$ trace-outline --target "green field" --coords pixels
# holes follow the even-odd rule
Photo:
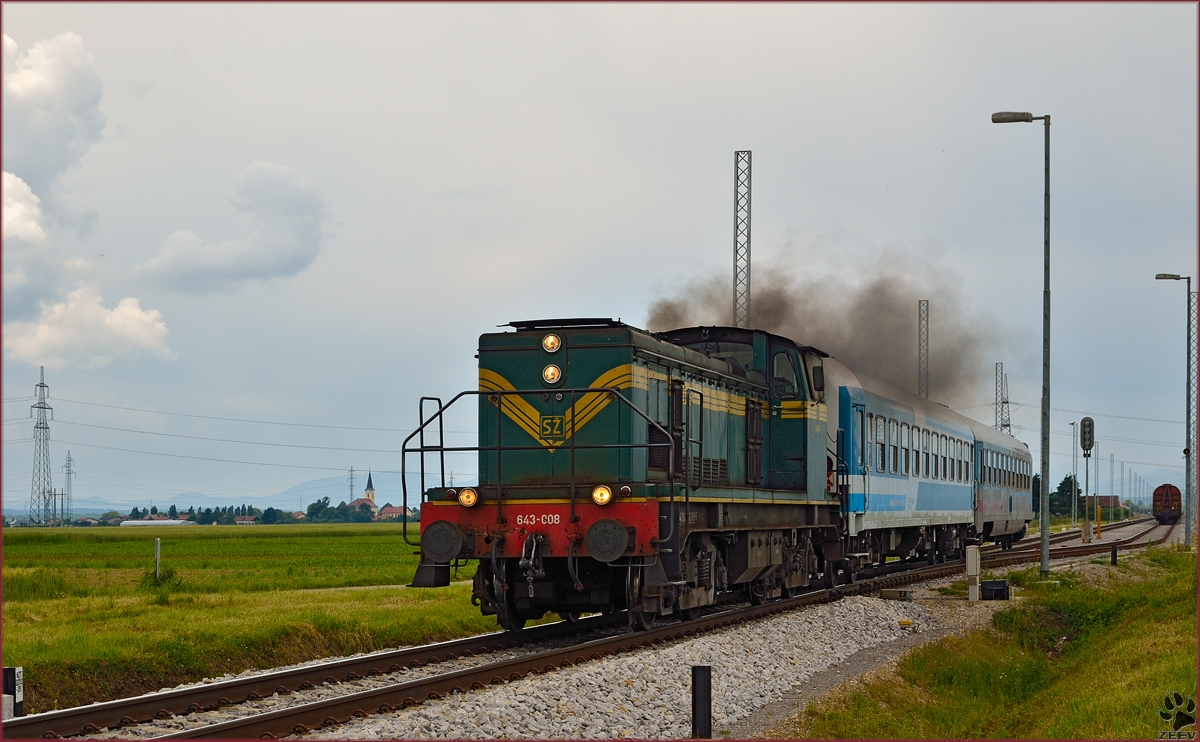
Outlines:
[[[770,734],[782,738],[963,738],[1104,739],[1153,738],[1161,731],[1176,731],[1159,719],[1158,712],[1167,693],[1195,697],[1197,678],[1196,554],[1174,549],[1153,549],[1143,557],[1124,558],[1100,585],[1081,584],[1068,573],[1052,575],[1059,587],[1045,585],[1035,567],[1010,575],[1012,582],[1024,588],[1024,599],[995,614],[993,629],[951,636],[916,649],[901,659],[895,671],[882,671],[854,686],[841,688]]]
[[[402,537],[400,523],[277,526],[155,527],[99,529],[5,529],[3,533],[3,653],[6,666],[24,666],[26,709],[35,712],[132,695],[229,672],[271,667],[316,658],[447,639],[497,629],[494,618],[483,618],[471,604],[469,583],[433,590],[406,589],[419,559]],[[162,564],[167,577],[154,585],[154,538],[162,537]],[[468,581],[470,571],[451,578]]]

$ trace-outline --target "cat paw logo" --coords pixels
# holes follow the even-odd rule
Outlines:
[[[1158,739],[1163,740],[1196,740],[1196,704],[1194,698],[1175,692],[1166,695],[1158,712],[1160,719],[1171,726],[1170,731],[1160,731]]]

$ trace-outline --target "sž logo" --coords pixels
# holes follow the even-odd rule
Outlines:
[[[1175,692],[1166,695],[1158,714],[1161,720],[1171,725],[1171,731],[1163,731],[1159,733],[1159,740],[1196,740],[1196,731],[1180,731],[1187,727],[1194,727],[1196,723],[1196,704],[1194,698]]]

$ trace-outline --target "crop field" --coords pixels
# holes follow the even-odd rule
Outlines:
[[[223,526],[68,529],[6,529],[3,533],[3,652],[5,664],[25,667],[27,711],[37,712],[126,696],[227,673],[497,630],[494,618],[483,618],[471,604],[469,583],[431,590],[406,589],[418,563],[414,548],[403,541],[401,525],[372,523],[272,526]],[[162,575],[154,580],[154,538],[162,538]],[[454,581],[470,580],[470,572],[451,576]]]

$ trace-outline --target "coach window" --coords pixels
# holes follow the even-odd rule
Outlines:
[[[889,420],[889,431],[890,453],[891,457],[889,471],[893,474],[898,473],[899,461],[899,423],[895,420]]]
[[[860,472],[864,464],[864,458],[866,447],[866,430],[864,426],[864,417],[863,412],[860,408],[857,412],[857,422],[860,435],[860,443],[857,458]]]
[[[875,415],[869,413],[866,416],[866,451],[863,455],[864,462],[869,472],[871,468],[871,454],[875,449]]]
[[[774,355],[773,364],[773,391],[775,396],[780,399],[793,399],[799,396],[799,389],[798,378],[792,360],[786,352],[778,352]]]
[[[921,472],[920,461],[920,434],[921,432],[919,428],[913,427],[912,430],[912,474],[914,477],[919,476]]]
[[[937,446],[938,455],[941,455],[942,459],[942,479],[949,479],[950,472],[946,471],[947,467],[946,444],[946,436],[942,436],[941,441]]]
[[[886,448],[887,444],[886,433],[887,429],[886,424],[886,418],[879,416],[876,419],[876,470],[879,472],[884,472],[886,468]]]
[[[929,431],[926,429],[922,431],[922,450],[923,462],[922,466],[923,470],[923,474],[925,478],[931,478],[930,470],[929,439],[930,435]]]
[[[956,468],[957,480],[960,482],[964,481],[964,470],[963,461],[964,445],[962,441],[958,440],[955,445],[956,453]]]
[[[973,465],[974,461],[973,457],[974,451],[973,444],[968,443],[967,445],[966,468],[967,466],[966,477],[968,482],[972,482]]]
[[[902,451],[901,473],[906,476],[909,476],[910,466],[910,459],[911,431],[908,423],[901,424],[901,437],[900,444]]]

